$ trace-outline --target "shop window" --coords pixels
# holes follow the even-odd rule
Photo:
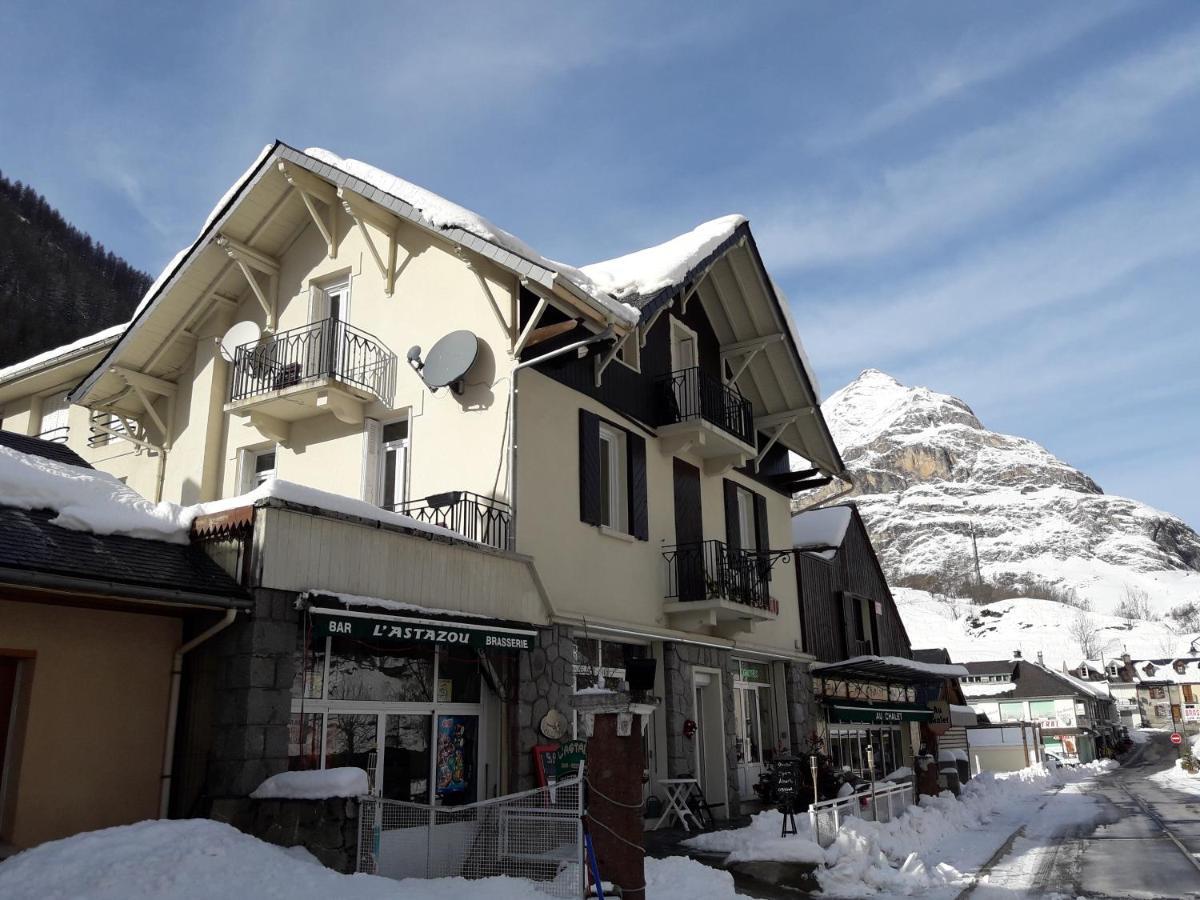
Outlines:
[[[289,721],[289,770],[307,770],[321,768],[322,724],[323,716],[319,713],[293,713]]]
[[[413,802],[427,802],[429,795],[429,779],[432,760],[430,750],[431,716],[415,714],[387,715],[383,775],[380,793],[384,798]]]
[[[460,805],[472,802],[476,794],[476,759],[478,744],[478,716],[444,715],[438,717],[437,738],[437,756],[435,793],[439,800],[446,806]]]
[[[481,679],[479,656],[468,648],[442,647],[438,649],[438,676],[436,700],[440,703],[479,703]]]
[[[328,668],[328,699],[387,702],[409,702],[430,701],[434,700],[433,645],[413,645],[376,647],[348,638],[331,638],[331,652]]]
[[[327,716],[326,731],[325,768],[345,767],[350,766],[360,768],[368,772],[372,771],[371,755],[377,751],[378,714],[332,713]]]
[[[999,716],[1001,722],[1015,722],[1025,720],[1025,704],[1022,702],[999,703]]]
[[[590,638],[577,637],[574,641],[575,655],[573,668],[576,690],[603,687],[615,691],[621,689],[626,680],[626,661],[631,658],[644,658],[648,651],[645,646]]]

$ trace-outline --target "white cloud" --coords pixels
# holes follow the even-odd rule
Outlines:
[[[915,248],[928,249],[986,218],[998,215],[1031,197],[1078,181],[1127,149],[1156,135],[1160,113],[1200,89],[1200,30],[1177,35],[1154,49],[1089,76],[1069,91],[1054,96],[1008,121],[981,128],[955,139],[923,158],[887,169],[842,194],[812,193],[766,204],[754,223],[769,262],[780,269],[843,264]]]

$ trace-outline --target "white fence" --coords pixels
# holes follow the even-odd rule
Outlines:
[[[916,802],[915,785],[911,783],[903,783],[877,788],[873,793],[861,793],[812,804],[808,810],[814,838],[822,847],[832,844],[845,819],[851,817],[871,821],[888,822],[902,814],[908,806]]]
[[[539,882],[538,890],[553,897],[574,898],[583,897],[585,872],[583,862],[583,795],[580,776],[555,785],[465,806],[435,806],[371,797],[360,798],[358,871],[394,878],[429,878],[455,876],[474,878],[505,875]]]

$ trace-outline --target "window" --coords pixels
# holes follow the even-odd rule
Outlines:
[[[639,540],[648,540],[648,519],[645,446],[645,438],[604,420],[587,410],[579,411],[580,518],[584,523],[629,534]]]
[[[739,487],[735,489],[739,530],[742,546],[746,548],[757,548],[759,544],[757,537],[757,533],[754,504],[754,494],[743,488]]]
[[[382,467],[381,491],[380,504],[383,508],[390,509],[405,502],[407,498],[407,467],[409,422],[406,418],[399,421],[383,425],[381,435],[382,445],[380,455]]]
[[[628,486],[626,466],[626,453],[624,432],[602,424],[599,430],[600,454],[600,524],[623,532],[628,531]]]
[[[251,492],[271,478],[275,478],[277,474],[276,465],[276,448],[272,447],[257,449],[244,449],[239,452],[241,456],[238,493],[243,494]]]
[[[313,322],[329,319],[348,321],[350,310],[350,286],[348,281],[338,281],[322,286],[312,286],[310,317]]]
[[[1010,722],[1023,721],[1026,719],[1025,712],[1025,704],[1022,702],[999,703],[999,716],[1001,722]]]

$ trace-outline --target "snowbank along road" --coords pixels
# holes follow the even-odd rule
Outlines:
[[[1151,742],[1137,746],[1121,768],[1105,778],[1068,786],[1013,840],[1009,848],[973,890],[963,893],[975,900],[1010,897],[1167,898],[1200,897],[1200,795],[1174,790],[1152,780],[1148,776],[1172,768],[1178,756],[1166,733],[1155,734]],[[1061,823],[1074,821],[1064,829]]]

